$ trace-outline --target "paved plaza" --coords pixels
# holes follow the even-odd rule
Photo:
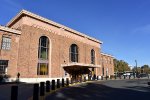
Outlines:
[[[149,82],[150,80],[146,79],[139,79],[141,80],[135,79],[136,80],[132,79],[133,80],[115,80],[99,81],[89,82],[76,85],[75,85],[58,90],[57,91],[52,93],[46,97],[46,100],[149,100],[150,98],[150,88],[147,84],[148,80]],[[33,91],[33,86],[34,85],[30,84],[20,83],[22,84],[18,84],[19,90],[18,89],[19,94],[18,96],[18,100],[28,100],[28,98],[32,97]],[[12,86],[17,84],[1,84],[0,87],[0,100],[10,100],[11,85]]]

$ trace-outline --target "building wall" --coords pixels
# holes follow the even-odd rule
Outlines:
[[[106,76],[106,71],[108,76],[110,75],[114,75],[114,67],[113,60],[114,58],[110,56],[101,54],[101,61],[100,59],[102,67],[102,72],[104,67],[104,76]]]
[[[17,76],[17,72],[18,66],[17,68],[18,57],[18,53],[19,43],[20,35],[15,34],[13,33],[7,32],[0,30],[0,42],[1,40],[0,45],[1,47],[0,48],[2,47],[2,38],[3,36],[11,38],[11,46],[10,50],[6,50],[0,49],[0,55],[0,60],[9,60],[8,66],[7,69],[7,74],[11,76],[12,77],[16,77]]]
[[[27,16],[23,16],[21,19],[16,21],[10,28],[13,28],[21,31],[21,35],[14,34],[8,32],[0,31],[0,41],[3,41],[2,40],[2,36],[3,34],[10,35],[11,39],[12,39],[11,46],[11,50],[7,51],[5,49],[5,51],[1,49],[0,54],[0,59],[7,60],[9,60],[8,71],[7,75],[11,75],[12,78],[15,78],[18,72],[20,73],[20,77],[23,78],[61,78],[65,76],[65,74],[64,70],[61,65],[63,64],[67,64],[71,63],[69,60],[69,49],[72,44],[76,44],[78,46],[79,50],[79,58],[78,63],[87,64],[91,64],[91,50],[94,49],[95,53],[95,65],[101,65],[101,67],[94,70],[94,73],[101,76],[103,74],[102,71],[102,67],[104,67],[104,75],[106,75],[106,71],[108,67],[108,75],[113,75],[114,71],[113,62],[113,57],[101,54],[101,48],[100,43],[89,38],[88,36],[75,33],[71,31],[58,27],[55,26]],[[49,74],[47,75],[37,75],[38,54],[38,52],[39,38],[42,36],[46,36],[48,37],[50,42],[49,47]]]
[[[35,24],[33,19],[33,21],[34,25],[26,23],[22,24],[21,29],[22,33],[20,39],[19,51],[19,55],[18,66],[21,77],[48,77],[53,78],[60,77],[64,77],[64,71],[62,67],[61,68],[61,64],[65,64],[70,63],[69,60],[69,49],[71,45],[72,44],[76,44],[79,48],[79,63],[91,64],[91,50],[94,49],[96,53],[96,65],[100,65],[99,59],[99,55],[100,49],[97,44],[101,45],[98,43],[94,43],[93,41],[89,40],[85,37],[77,36],[75,35],[74,37],[74,34],[67,31],[56,27],[51,29],[53,31],[49,31],[47,28],[43,29],[44,25],[43,27],[38,26],[38,28]],[[37,72],[38,54],[38,48],[39,38],[42,36],[46,36],[48,37],[50,41],[49,66],[49,75],[45,76],[37,76]],[[24,19],[28,22],[29,22],[32,20],[29,18]],[[97,75],[99,72],[98,71],[97,69]],[[51,26],[49,27],[53,27],[55,26]],[[68,34],[68,35],[64,35],[64,34]],[[81,37],[78,39],[76,38]],[[56,33],[57,31],[58,33],[58,34]],[[71,35],[69,34],[73,34],[73,35]]]

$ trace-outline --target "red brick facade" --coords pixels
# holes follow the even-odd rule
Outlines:
[[[104,76],[108,75],[107,76],[113,75],[114,73],[114,67],[113,60],[114,58],[110,55],[102,53],[101,54],[101,58],[102,72],[103,77]]]
[[[79,50],[78,59],[78,63],[81,64],[90,64],[88,65],[95,66],[100,66],[94,69],[97,76],[103,75],[102,74],[102,67],[104,67],[105,73],[107,68],[108,68],[108,73],[109,75],[113,75],[114,71],[113,62],[113,57],[111,56],[101,54],[101,50],[100,46],[102,42],[93,38],[64,26],[34,14],[23,10],[12,20],[8,23],[6,29],[1,29],[0,30],[0,41],[2,41],[2,37],[6,35],[7,36],[11,38],[11,49],[9,50],[5,50],[1,49],[0,52],[0,59],[3,60],[9,60],[8,66],[7,69],[7,74],[8,74],[13,78],[15,78],[18,72],[20,73],[20,77],[23,78],[58,78],[65,77],[65,72],[62,65],[65,64],[69,64],[71,63],[69,57],[69,49],[72,44],[76,44],[77,45]],[[39,39],[41,36],[45,36],[49,39],[49,43],[48,66],[48,75],[37,75],[38,55]],[[95,64],[91,65],[91,52],[92,48],[95,52]],[[102,64],[101,59],[108,59],[103,61],[103,63]],[[2,42],[0,42],[0,45],[2,45]],[[105,62],[105,61],[109,61],[110,62]],[[6,28],[4,27],[0,26],[3,28]],[[16,33],[13,31],[17,31]]]

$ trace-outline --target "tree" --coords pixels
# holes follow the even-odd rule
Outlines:
[[[150,69],[149,65],[143,65],[143,66],[135,68],[135,67],[132,69],[135,73],[137,71],[139,73],[146,73],[150,74]]]
[[[114,59],[114,68],[115,72],[119,71],[118,72],[130,71],[130,66],[129,68],[128,63],[122,60],[120,60]]]
[[[114,70],[115,72],[118,71],[119,67],[118,69],[118,60],[116,59],[114,59],[113,63],[114,61]]]
[[[150,73],[150,69],[149,65],[143,65],[141,68],[141,73]]]
[[[140,73],[141,71],[141,67],[136,67],[138,68],[134,67],[132,70],[133,72],[137,72]]]

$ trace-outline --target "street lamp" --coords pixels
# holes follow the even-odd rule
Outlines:
[[[138,73],[137,68],[137,60],[135,60],[136,66],[136,78]]]

